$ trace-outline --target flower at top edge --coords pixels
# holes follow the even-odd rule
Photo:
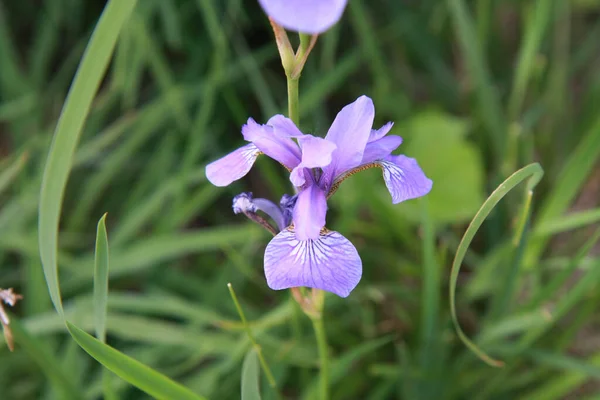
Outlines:
[[[325,226],[328,199],[346,178],[363,169],[378,167],[382,169],[384,181],[394,204],[425,195],[432,189],[432,181],[426,177],[415,159],[402,155],[391,155],[402,143],[401,137],[387,134],[394,124],[388,123],[379,129],[373,131],[374,109],[372,99],[362,95],[354,102],[346,106],[339,112],[324,138],[302,133],[291,120],[281,115],[273,116],[264,126],[251,119],[241,128],[244,139],[250,143],[206,166],[206,175],[210,182],[217,186],[225,186],[247,175],[259,154],[264,154],[281,163],[290,173],[290,181],[296,187],[297,195],[284,197],[278,206],[266,199],[254,199],[250,196],[236,196],[233,210],[262,211],[278,223],[279,232],[267,246],[264,258],[265,273],[269,287],[275,290],[303,286],[330,291],[342,297],[347,297],[360,280],[362,273],[362,262],[353,244],[338,232],[328,230]]]
[[[286,29],[308,34],[319,34],[324,32],[338,22],[342,15],[347,4],[347,0],[258,0],[265,13],[277,23]]]

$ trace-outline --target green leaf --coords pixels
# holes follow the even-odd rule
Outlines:
[[[251,348],[245,357],[242,368],[241,391],[241,400],[260,400],[261,398],[259,384],[260,377],[259,372],[259,358],[254,348]]]
[[[62,314],[63,310],[58,278],[57,254],[58,246],[58,230],[64,192],[71,167],[75,150],[94,97],[103,78],[118,37],[119,32],[133,10],[136,0],[111,0],[106,6],[93,33],[75,77],[57,125],[44,171],[40,196],[38,236],[41,260],[51,298],[56,310]]]
[[[515,243],[521,240],[525,223],[529,209],[533,189],[541,179],[543,175],[543,170],[539,164],[533,163],[517,171],[503,182],[487,199],[481,207],[467,229],[457,249],[455,257],[452,266],[449,285],[449,295],[450,309],[453,323],[459,337],[468,348],[475,353],[478,357],[491,366],[503,366],[502,362],[491,358],[466,336],[459,324],[456,309],[456,288],[461,265],[464,259],[468,249],[477,232],[487,217],[504,196],[523,181],[528,180],[526,191],[526,199],[523,212],[521,216],[521,220],[518,226]]]
[[[66,321],[67,328],[75,341],[89,354],[108,369],[126,381],[142,390],[148,394],[158,399],[173,400],[171,399],[186,400],[201,400],[206,398],[195,394],[183,386],[141,363],[127,356],[113,348],[99,341],[76,326]]]
[[[105,222],[107,214],[104,214],[98,223],[97,230],[95,253],[94,286],[94,309],[96,336],[101,342],[105,342],[106,336],[106,320],[107,308],[108,286],[109,256],[108,241]]]
[[[416,159],[427,176],[433,180],[433,187],[428,196],[430,218],[435,222],[451,223],[465,221],[471,218],[477,212],[479,205],[483,202],[484,184],[483,167],[481,157],[476,146],[468,142],[465,138],[469,125],[463,120],[435,111],[423,112],[412,118],[406,127],[400,132],[405,132],[410,140],[406,146],[402,148],[402,152]],[[419,204],[412,202],[408,202],[401,208],[409,218],[417,218],[420,214]]]

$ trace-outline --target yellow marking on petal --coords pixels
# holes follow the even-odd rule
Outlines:
[[[362,165],[358,167],[346,172],[334,181],[334,182],[328,193],[327,198],[328,199],[336,192],[339,187],[341,183],[349,177],[357,173],[367,169],[375,167],[382,168],[381,162],[373,162],[371,163]]]

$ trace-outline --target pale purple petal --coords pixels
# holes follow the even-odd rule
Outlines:
[[[277,225],[279,231],[285,229],[288,225],[284,216],[283,211],[279,206],[267,199],[261,198],[253,199],[253,203],[257,209],[263,212],[273,219]]]
[[[325,192],[315,184],[311,184],[299,193],[293,212],[293,221],[296,235],[299,240],[314,239],[318,238],[321,230],[325,225],[325,220],[327,208],[326,197]]]
[[[337,147],[333,154],[333,160],[324,170],[324,174],[322,178],[323,185],[326,186],[331,183],[336,176],[359,165],[362,160],[364,150],[370,135],[374,116],[374,106],[372,100],[365,96],[361,96],[354,102],[346,106],[339,112],[331,126],[325,139],[335,143]]]
[[[272,117],[267,121],[267,125],[272,126],[278,134],[285,136],[292,137],[300,137],[305,136],[297,127],[292,120],[280,114],[279,114]]]
[[[371,130],[370,136],[368,142],[372,142],[378,140],[382,138],[389,133],[393,126],[393,122],[388,122],[380,128],[376,130]]]
[[[365,150],[363,154],[363,158],[360,164],[367,164],[377,160],[383,159],[391,154],[391,152],[398,148],[402,142],[402,137],[391,135],[393,136],[386,136],[374,141],[367,144]]]
[[[250,117],[246,123],[242,128],[242,133],[245,139],[255,144],[260,151],[282,164],[287,168],[291,170],[299,164],[301,160],[301,152],[297,145],[288,135],[280,133],[271,126],[258,124]]]
[[[325,31],[335,24],[342,16],[347,0],[258,0],[267,15],[280,25],[289,30],[310,34],[319,34]]]
[[[321,168],[330,164],[332,160],[332,153],[336,148],[335,144],[324,139],[310,135],[305,135],[298,139],[302,150],[302,162],[291,171],[290,180],[297,188],[305,184],[307,178],[305,168]]]
[[[337,232],[328,231],[314,240],[299,241],[292,230],[284,230],[271,240],[266,249],[264,259],[264,265],[267,282],[270,288],[275,290],[286,289],[294,287],[307,287],[319,289],[331,292],[341,297],[347,297],[360,281],[362,273],[362,263],[357,251],[350,241]]]
[[[222,187],[231,184],[232,182],[241,178],[247,174],[253,165],[260,151],[255,145],[251,143],[236,150],[222,158],[207,165],[205,170],[207,178],[213,185]]]
[[[294,186],[299,187],[300,187],[304,185],[306,181],[306,172],[304,167],[301,163],[292,170],[290,174],[290,180]]]
[[[298,140],[302,150],[302,165],[307,168],[320,168],[325,167],[331,163],[332,159],[332,154],[337,147],[335,143],[329,141],[322,138],[311,136],[313,135],[306,135]]]
[[[400,155],[395,156],[391,155],[380,161],[385,183],[392,197],[392,202],[395,204],[406,200],[424,196],[432,189],[432,181],[427,178],[415,159]]]

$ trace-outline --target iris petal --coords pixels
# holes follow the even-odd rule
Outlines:
[[[318,238],[321,231],[325,224],[327,205],[325,192],[314,183],[299,192],[293,212],[293,221],[297,237],[301,240],[314,239]]]
[[[207,178],[213,185],[222,187],[231,184],[232,182],[241,178],[247,174],[255,162],[257,157],[261,152],[255,145],[251,143],[236,150],[220,159],[213,162],[207,165],[205,170]]]
[[[362,164],[370,163],[374,161],[382,159],[390,155],[392,151],[399,147],[402,142],[402,137],[391,135],[393,136],[387,136],[369,143],[366,146],[361,163]]]
[[[298,240],[294,232],[290,230],[284,230],[271,240],[266,249],[264,259],[264,265],[267,282],[270,288],[276,290],[302,286],[319,289],[331,292],[341,297],[347,297],[360,281],[362,273],[362,263],[357,251],[350,241],[337,232],[331,231],[325,233],[313,240]]]
[[[335,177],[359,165],[362,159],[364,151],[370,135],[374,117],[374,106],[372,100],[365,96],[361,96],[354,102],[346,106],[339,112],[326,135],[325,139],[336,144],[338,148],[334,151],[332,163],[325,168],[321,182],[324,187],[330,185]]]
[[[424,196],[432,189],[432,181],[427,178],[415,159],[401,155],[389,156],[379,162],[382,169],[385,183],[392,197],[392,202],[395,204],[406,200]]]
[[[285,132],[281,132],[268,125],[262,125],[257,123],[250,117],[246,123],[242,128],[242,133],[245,139],[251,142],[262,152],[280,163],[290,170],[297,166],[301,160],[301,153],[297,144]]]
[[[289,30],[311,34],[318,34],[324,32],[337,22],[341,17],[348,0],[258,0],[267,15],[280,25]]]

